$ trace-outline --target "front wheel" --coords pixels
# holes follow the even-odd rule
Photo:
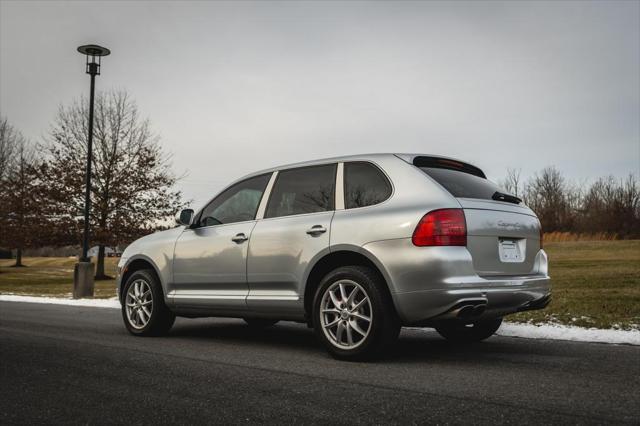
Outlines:
[[[134,335],[143,336],[154,336],[166,334],[172,326],[175,320],[175,316],[168,308],[165,303],[161,285],[152,270],[140,270],[133,273],[128,279],[124,287],[122,305],[122,314],[125,325],[128,331]]]
[[[448,324],[443,324],[436,327],[436,331],[443,337],[450,341],[458,343],[478,342],[486,339],[492,336],[499,328],[502,322],[502,318],[495,318],[497,319],[485,320],[469,324],[456,323]]]
[[[331,355],[338,359],[355,360],[380,356],[397,339],[400,329],[400,324],[382,278],[370,268],[359,266],[340,267],[329,273],[321,282],[315,295],[313,307],[313,321],[316,334],[325,345]]]

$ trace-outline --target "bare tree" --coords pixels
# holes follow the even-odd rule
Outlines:
[[[7,117],[0,117],[0,180],[4,178],[10,164],[15,154],[17,145],[23,138],[19,131],[16,130],[8,121]]]
[[[16,149],[17,141],[21,139],[19,133],[8,121],[7,117],[0,117],[0,229],[6,229],[7,224],[9,209],[6,197],[10,188],[5,180],[10,166],[15,159],[14,156]],[[5,230],[0,234],[0,246],[8,247],[10,244]]]
[[[597,231],[612,234],[616,234],[621,237],[637,237],[640,233],[640,186],[635,176],[629,175],[625,180],[617,180],[612,176],[598,179],[586,192],[581,208],[581,213],[578,227],[581,232]]]
[[[527,184],[523,196],[525,203],[531,207],[537,214],[545,231],[572,231],[574,223],[574,207],[579,201],[579,196],[576,200],[569,196],[570,191],[569,186],[565,179],[557,168],[553,167],[546,167],[541,172],[534,175]]]
[[[14,131],[10,158],[4,166],[0,185],[3,189],[0,193],[0,212],[2,231],[0,238],[0,244],[10,248],[16,249],[16,261],[14,266],[22,268],[22,254],[24,249],[39,243],[39,235],[45,225],[46,219],[42,214],[42,204],[39,199],[40,182],[37,176],[36,169],[37,157],[36,152],[22,136],[18,131]]]
[[[517,197],[521,196],[522,192],[521,187],[521,169],[517,169],[507,168],[507,175],[503,181],[499,182],[502,187],[509,193],[514,195]]]
[[[104,268],[105,246],[115,245],[130,241],[153,230],[160,221],[174,214],[181,206],[181,193],[171,189],[177,180],[170,167],[170,157],[163,152],[157,136],[152,133],[148,120],[141,117],[136,104],[124,90],[97,93],[95,103],[94,134],[90,225],[91,240],[100,246],[97,260],[96,279],[106,279]],[[48,197],[60,223],[80,240],[80,233],[84,203],[84,178],[87,149],[88,115],[88,102],[83,98],[60,108],[52,126],[46,148],[47,154],[41,170],[49,183]]]
[[[621,206],[620,219],[620,225],[628,232],[624,235],[631,238],[640,236],[640,183],[637,177],[631,174],[621,183],[621,191],[620,202]]]

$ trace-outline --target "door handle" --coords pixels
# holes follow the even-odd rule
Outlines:
[[[232,241],[237,243],[239,244],[249,239],[248,238],[244,233],[237,233],[232,239]]]
[[[310,235],[315,236],[326,232],[327,230],[324,226],[320,225],[314,225],[314,226],[307,230],[306,233]]]

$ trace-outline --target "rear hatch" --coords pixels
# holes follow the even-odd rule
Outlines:
[[[413,163],[437,183],[443,187],[457,199],[464,211],[467,228],[467,247],[472,256],[475,270],[480,276],[518,276],[534,274],[535,257],[540,249],[540,224],[535,214],[515,197],[509,194],[487,179],[480,169],[464,163],[447,159],[420,156],[413,159]]]

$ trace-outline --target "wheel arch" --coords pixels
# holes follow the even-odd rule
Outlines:
[[[139,255],[128,260],[125,266],[124,265],[122,276],[119,285],[119,289],[120,301],[122,302],[124,287],[130,276],[137,271],[145,269],[152,271],[163,290],[165,299],[166,299],[166,294],[162,280],[157,267],[151,259],[143,255]]]
[[[383,281],[390,300],[394,301],[390,289],[390,280],[387,272],[375,256],[365,250],[361,247],[345,246],[332,248],[331,252],[318,259],[310,270],[305,281],[304,302],[304,307],[306,318],[311,318],[313,299],[320,283],[325,276],[334,269],[344,266],[364,266],[368,267],[378,274]],[[395,311],[395,301],[393,308]]]

